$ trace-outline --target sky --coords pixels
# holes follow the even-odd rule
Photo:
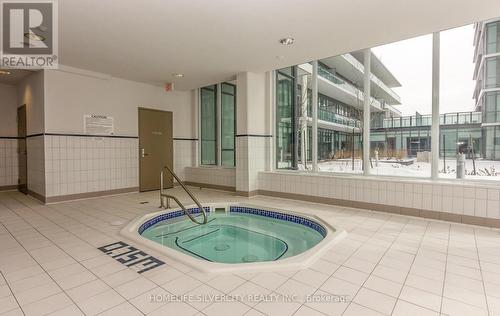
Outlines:
[[[403,85],[399,88],[394,88],[395,92],[401,97],[402,105],[396,106],[404,115],[413,115],[417,111],[421,114],[430,114],[432,110],[431,103],[432,71],[432,34],[381,46],[371,49]],[[476,81],[472,80],[474,67],[473,60],[474,49],[473,44],[474,29],[472,25],[461,27],[441,32],[441,67],[440,90],[440,113],[474,111],[474,101],[472,97]]]

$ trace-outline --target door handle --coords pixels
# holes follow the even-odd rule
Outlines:
[[[147,155],[149,154],[145,153],[145,149],[143,147],[141,150],[141,157],[144,158],[145,156],[149,156]]]

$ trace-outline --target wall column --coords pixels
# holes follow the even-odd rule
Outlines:
[[[364,175],[369,175],[371,170],[370,169],[370,122],[371,92],[371,50],[367,48],[364,52],[364,91],[363,124],[363,171]]]
[[[269,150],[272,139],[268,115],[271,106],[269,94],[269,79],[273,78],[266,73],[255,73],[245,72],[237,75],[237,95],[236,165],[236,190],[238,194],[246,196],[256,195],[259,186],[258,179],[260,171],[264,171],[268,168],[270,151]]]
[[[439,101],[440,77],[440,34],[440,32],[433,33],[433,41],[432,64],[432,115],[431,138],[431,154],[432,158],[431,169],[431,175],[432,179],[437,179],[439,176],[439,137],[440,131]]]
[[[312,76],[312,162],[313,172],[318,172],[318,79],[318,61],[315,61],[311,64],[313,65]]]

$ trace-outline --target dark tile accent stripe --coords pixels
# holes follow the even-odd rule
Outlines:
[[[267,135],[251,134],[238,134],[240,135],[235,135],[235,137],[260,137],[269,138],[274,136],[271,135]]]
[[[134,139],[138,139],[138,136],[134,136],[116,135],[96,135],[78,134],[74,134],[54,133],[38,133],[40,134],[35,134],[29,135],[26,137],[46,136],[57,136],[78,137],[87,137],[108,138],[121,138]]]
[[[166,263],[134,247],[129,245],[122,241],[121,241],[103,246],[96,248],[115,259],[117,261],[134,270],[140,274],[165,264]]]
[[[178,138],[174,137],[173,140],[186,141],[198,141],[198,138]]]
[[[38,134],[33,134],[26,136],[26,138],[41,136],[57,136],[78,137],[83,137],[114,138],[137,139],[139,138],[138,136],[118,135],[99,135],[77,134],[55,133],[36,133]],[[198,141],[198,138],[178,138],[174,137],[173,140],[194,141]],[[10,137],[11,136],[1,137],[0,135],[0,139],[4,138],[9,139],[21,139],[25,137]]]
[[[30,138],[35,137],[44,136],[44,133],[39,133],[35,134],[31,134],[26,136],[26,138]]]

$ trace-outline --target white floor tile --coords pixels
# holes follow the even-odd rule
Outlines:
[[[439,313],[410,303],[402,300],[398,300],[394,309],[393,316],[439,316]]]
[[[396,302],[396,298],[387,295],[365,288],[361,288],[355,297],[354,302],[358,304],[387,315],[390,315]]]

